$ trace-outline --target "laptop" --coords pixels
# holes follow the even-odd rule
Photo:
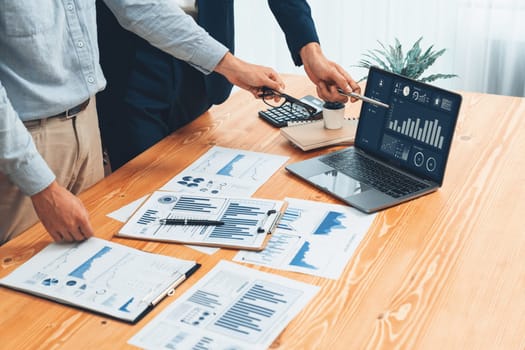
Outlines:
[[[442,186],[447,162],[462,99],[460,95],[434,86],[416,81],[375,67],[370,67],[364,95],[389,106],[381,106],[363,101],[353,146],[286,166],[287,170],[327,193],[366,213],[375,212],[435,191]]]

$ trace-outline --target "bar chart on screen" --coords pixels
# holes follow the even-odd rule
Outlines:
[[[420,118],[410,118],[410,117],[402,121],[397,119],[389,121],[389,129],[422,142],[440,149],[442,148],[444,140],[442,133],[442,127],[439,123],[438,119],[431,120],[424,120]]]

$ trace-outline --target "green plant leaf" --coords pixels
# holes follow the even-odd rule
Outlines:
[[[371,65],[377,65],[386,70],[391,70],[391,67],[386,63],[377,55],[373,51],[369,51],[369,53],[367,54],[362,55],[370,59],[370,61],[367,60],[363,61],[364,60],[360,61],[363,62],[369,66],[365,68],[367,68]],[[375,61],[375,64],[371,63]]]
[[[422,82],[431,82],[438,79],[447,79],[457,77],[459,76],[455,74],[432,74],[434,75],[430,75],[419,80]]]
[[[409,77],[410,78],[427,82],[439,79],[446,79],[458,76],[454,74],[434,74],[421,79],[421,75],[431,66],[434,64],[437,59],[445,53],[446,49],[435,51],[433,45],[423,51],[420,44],[423,38],[420,36],[404,56],[402,45],[398,38],[394,38],[394,45],[384,45],[381,41],[377,41],[380,47],[379,49],[368,50],[363,54],[363,58],[359,61],[358,67],[367,68],[373,65],[378,66],[386,70]],[[367,77],[365,77],[360,80],[361,81]]]

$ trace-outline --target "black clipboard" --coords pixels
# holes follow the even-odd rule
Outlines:
[[[8,275],[0,279],[0,285],[15,290],[40,297],[58,303],[128,323],[134,324],[140,320],[166,297],[173,294],[174,290],[199,269],[201,265],[195,262],[147,252],[97,238],[92,238],[81,243],[63,244],[51,243],[17,268]],[[116,296],[121,289],[116,288],[103,295],[101,285],[93,282],[104,277],[102,272],[96,279],[82,279],[81,275],[94,265],[104,263],[104,254],[115,248],[115,260],[124,268],[126,261],[126,257],[136,258],[134,264],[162,264],[164,273],[173,276],[172,280],[167,279],[166,275],[160,273],[154,278],[149,275],[141,274],[134,270],[127,273],[133,274],[138,283],[152,283],[152,291],[146,295],[140,295],[140,288],[136,293],[132,290],[129,295],[120,295],[120,299],[129,300],[131,311],[127,312],[125,303],[116,303],[115,307],[104,304],[111,302],[112,298],[119,300]],[[117,264],[108,267],[108,274],[119,272]],[[130,296],[137,296],[138,303],[132,304],[133,300]],[[90,302],[96,297],[101,298],[95,303]],[[103,266],[97,269],[101,271],[107,271]]]

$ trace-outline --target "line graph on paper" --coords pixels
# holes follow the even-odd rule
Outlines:
[[[294,199],[287,199],[288,206],[265,249],[259,252],[240,252],[234,257],[234,261],[251,263],[276,268],[330,278],[337,278],[343,270],[360,240],[367,231],[375,215],[367,215],[347,206]]]
[[[236,153],[219,149],[212,152],[208,157],[191,169],[192,172],[204,174],[210,174],[226,176],[232,178],[244,180],[258,181],[260,176],[265,173],[264,169],[268,167],[272,160],[261,154],[244,152],[240,151]]]
[[[202,194],[223,195],[250,196],[278,170],[286,161],[288,157],[256,152],[214,146],[202,156],[163,186],[161,190],[172,191],[197,192]]]

